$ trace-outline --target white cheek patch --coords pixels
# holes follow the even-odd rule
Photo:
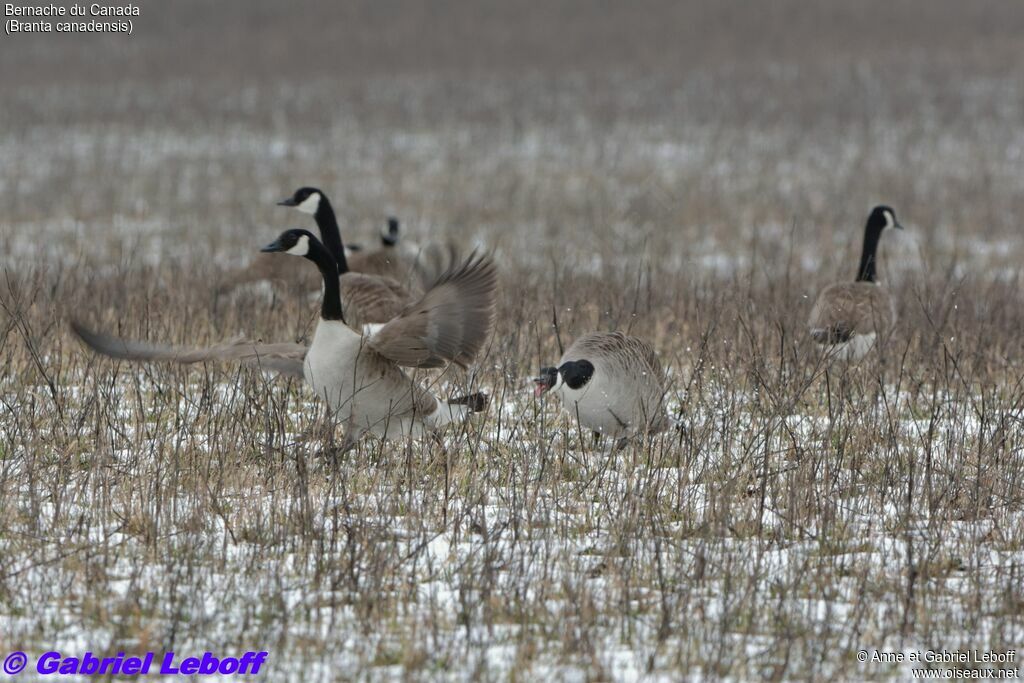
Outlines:
[[[886,219],[886,223],[885,228],[893,228],[896,223],[893,214],[889,211],[883,211]]]
[[[300,211],[312,215],[317,212],[320,202],[321,197],[320,193],[315,192],[311,194],[303,201],[294,208]]]
[[[309,252],[309,241],[308,236],[302,234],[294,246],[285,251],[286,253],[298,256],[306,256]]]

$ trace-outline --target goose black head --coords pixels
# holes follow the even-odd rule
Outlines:
[[[309,231],[302,229],[291,229],[285,231],[273,242],[262,248],[260,252],[282,252],[293,255],[306,257],[310,254],[311,244],[316,242],[316,238]]]
[[[559,389],[563,384],[574,390],[578,390],[584,387],[593,376],[595,368],[589,360],[578,360],[576,361],[567,361],[557,368],[551,367],[542,368],[538,377],[534,379],[535,385],[535,396],[540,396],[548,391]]]
[[[292,207],[302,212],[312,215],[316,214],[323,199],[323,194],[319,189],[311,187],[301,187],[295,191],[292,196],[278,202],[278,205],[283,206]]]
[[[871,231],[880,232],[887,228],[903,229],[903,226],[898,223],[893,209],[886,205],[879,205],[872,210],[867,221],[867,228]]]
[[[392,247],[397,245],[399,241],[400,225],[398,219],[392,216],[387,218],[387,224],[381,234],[382,244],[387,247]]]

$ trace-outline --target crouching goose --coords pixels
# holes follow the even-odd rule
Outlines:
[[[832,356],[847,361],[860,360],[874,345],[877,338],[888,334],[896,324],[895,302],[889,291],[877,282],[876,254],[882,232],[887,228],[902,229],[892,208],[882,205],[872,210],[866,223],[861,257],[855,281],[831,284],[821,291],[811,312],[808,322],[812,339]]]
[[[493,328],[497,277],[493,261],[487,256],[471,255],[464,263],[445,272],[418,301],[406,307],[399,315],[367,334],[360,334],[346,324],[335,261],[319,240],[306,230],[288,230],[261,251],[280,252],[303,257],[317,265],[323,279],[324,291],[319,320],[303,366],[305,379],[347,428],[342,450],[350,448],[367,432],[386,438],[416,436],[484,409],[487,395],[479,394],[444,402],[415,384],[402,368],[436,368],[452,363],[465,368],[475,358]]]
[[[598,434],[620,437],[664,431],[670,423],[664,407],[665,379],[660,362],[653,349],[646,341],[617,332],[589,334],[578,339],[564,352],[557,367],[544,367],[535,381],[535,395],[540,396],[551,390],[561,396],[564,412],[577,417],[582,425]]]

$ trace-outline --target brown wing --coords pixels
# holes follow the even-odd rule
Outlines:
[[[441,275],[461,262],[459,251],[454,244],[447,242],[432,242],[416,248],[414,253],[414,270],[421,287],[427,288],[438,279]]]
[[[450,361],[465,368],[474,359],[493,327],[497,274],[493,260],[487,255],[477,256],[474,252],[464,263],[445,272],[421,299],[403,311],[399,317],[389,322],[369,338],[368,345],[382,355],[403,366],[425,368],[440,367]]]
[[[366,323],[385,323],[397,317],[412,300],[410,293],[396,281],[390,278],[359,273],[349,272],[340,277],[340,290],[345,317],[347,322],[358,330]]]
[[[352,255],[347,258],[349,270],[353,272],[392,278],[400,282],[405,282],[414,266],[413,262],[397,249],[392,247],[388,247],[370,251],[361,251]]]
[[[452,243],[431,242],[420,248],[410,243],[385,247],[372,251],[362,252],[348,256],[348,263],[350,271],[393,278],[399,282],[418,288],[422,291],[430,287],[440,276],[460,263],[459,250]]]
[[[72,321],[71,325],[74,332],[86,345],[96,352],[113,358],[134,361],[151,361],[190,364],[211,361],[238,361],[265,370],[270,370],[299,378],[303,378],[303,362],[307,349],[304,345],[293,343],[265,343],[253,342],[240,338],[212,346],[187,348],[125,339],[92,331],[77,321]]]
[[[887,333],[895,322],[892,301],[887,291],[879,285],[866,282],[850,282],[830,285],[821,292],[813,308],[808,321],[812,337],[819,343],[835,344],[848,341],[858,334]]]

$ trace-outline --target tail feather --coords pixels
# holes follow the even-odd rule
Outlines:
[[[457,405],[466,406],[468,412],[482,412],[487,408],[489,401],[489,395],[485,392],[477,392],[467,395],[454,398],[448,400],[448,405]]]
[[[489,402],[489,395],[483,392],[478,392],[471,394],[454,398],[444,402],[438,400],[436,410],[423,421],[435,428],[462,421],[471,414],[485,410]]]

